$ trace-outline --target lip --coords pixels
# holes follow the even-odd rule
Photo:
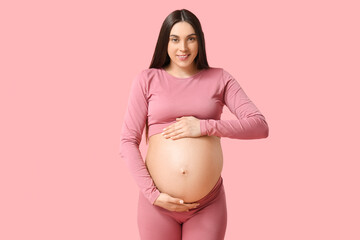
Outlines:
[[[191,54],[187,54],[187,55],[177,55],[178,59],[181,61],[187,61],[189,59],[189,55]],[[183,56],[187,56],[186,57],[182,59],[181,57],[185,57]]]

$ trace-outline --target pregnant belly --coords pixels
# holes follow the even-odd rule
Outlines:
[[[161,133],[150,136],[149,145],[145,161],[146,165],[153,180],[160,192],[166,193],[173,197],[181,198],[187,203],[194,202],[207,195],[215,185],[221,174],[223,166],[223,158],[220,138],[216,136],[204,136],[193,138],[183,138],[174,140],[164,138]]]

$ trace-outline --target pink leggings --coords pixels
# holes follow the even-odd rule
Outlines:
[[[223,240],[225,235],[227,220],[227,212],[225,192],[223,184],[223,178],[220,176],[219,180],[211,191],[204,197],[197,202],[201,204],[196,208],[192,209],[188,212],[180,212],[170,211],[161,207],[152,204],[139,192],[137,219],[141,240],[195,240],[199,239],[214,240]]]

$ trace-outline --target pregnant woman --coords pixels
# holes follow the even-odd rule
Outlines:
[[[139,231],[142,240],[224,240],[227,222],[227,213],[225,193],[222,176],[223,160],[221,144],[221,137],[237,139],[258,139],[268,137],[269,130],[265,118],[245,93],[239,83],[224,68],[209,67],[206,56],[204,35],[198,18],[187,9],[173,11],[167,16],[162,25],[150,67],[137,74],[133,81],[121,132],[120,155],[126,162],[139,188],[138,210],[137,215]],[[149,145],[144,163],[139,147],[145,126],[146,128],[146,141]],[[238,119],[224,120],[220,119],[224,104]]]

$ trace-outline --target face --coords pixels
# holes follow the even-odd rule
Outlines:
[[[197,37],[193,28],[189,23],[184,21],[174,24],[170,33],[168,47],[167,51],[170,58],[170,68],[180,68],[186,70],[191,70],[195,69],[195,64],[194,60],[198,53],[198,44]]]

